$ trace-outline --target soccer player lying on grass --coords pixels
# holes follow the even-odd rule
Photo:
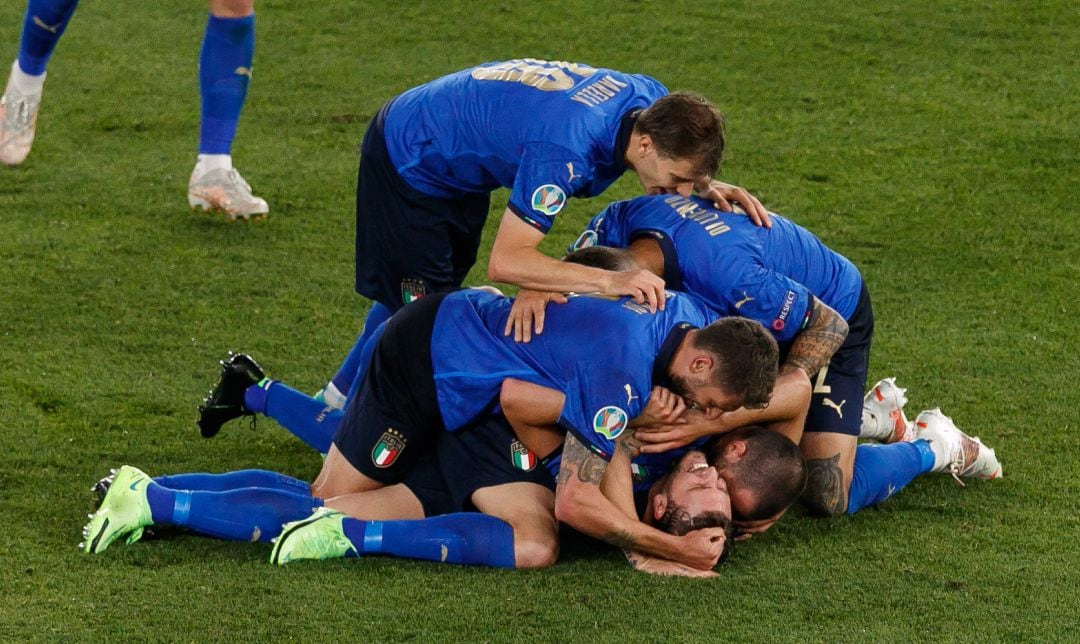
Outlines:
[[[626,248],[639,265],[663,277],[669,286],[699,296],[716,315],[743,315],[771,329],[781,346],[784,359],[770,404],[765,409],[736,411],[695,423],[672,425],[659,432],[638,431],[647,451],[662,451],[685,444],[705,434],[723,432],[748,423],[767,423],[799,443],[811,473],[804,501],[811,511],[828,516],[850,513],[885,500],[921,473],[949,472],[958,477],[996,478],[1002,471],[993,451],[958,430],[938,409],[922,412],[911,425],[903,415],[904,393],[890,378],[879,382],[865,398],[861,416],[843,406],[864,396],[874,323],[869,293],[855,265],[823,244],[811,232],[773,213],[771,228],[756,227],[744,217],[719,211],[706,200],[663,194],[614,203],[594,218],[572,249],[594,244]],[[883,440],[887,446],[856,446],[859,437]],[[563,299],[558,295],[522,293],[518,300],[531,297]],[[527,341],[532,329],[526,326],[513,331]],[[748,529],[768,528],[767,520]]]
[[[378,489],[402,480],[420,455],[444,430],[459,431],[501,406],[512,423],[561,424],[568,432],[554,508],[556,517],[587,535],[707,570],[716,563],[722,544],[696,533],[677,538],[619,514],[601,492],[598,485],[617,438],[643,408],[656,378],[715,418],[724,410],[765,404],[775,378],[777,351],[775,341],[756,323],[731,317],[704,327],[704,314],[689,298],[670,296],[665,310],[652,314],[632,301],[577,297],[550,316],[550,332],[540,341],[521,345],[501,333],[510,309],[510,300],[474,290],[428,296],[405,308],[383,326],[358,395],[351,400],[311,494],[322,499],[336,497],[348,511],[348,495]],[[109,526],[102,509],[90,526],[89,550],[109,541],[126,526]],[[249,387],[239,392],[242,399],[253,393]],[[523,410],[524,416],[515,419],[511,410]],[[257,408],[257,400],[243,406]]]
[[[504,418],[494,415],[464,431],[443,433],[432,451],[424,454],[401,483],[354,496],[352,517],[334,509],[337,501],[312,498],[306,483],[274,472],[251,470],[221,474],[185,474],[151,478],[128,465],[94,487],[106,495],[95,519],[98,524],[117,522],[124,527],[94,541],[101,532],[92,520],[81,547],[90,552],[102,552],[112,539],[127,535],[130,544],[150,525],[181,525],[198,533],[231,540],[276,540],[270,561],[280,564],[302,559],[382,555],[450,563],[525,568],[552,565],[558,556],[557,527],[552,511],[555,483],[552,474],[521,446]],[[701,451],[689,450],[666,475],[651,477],[643,494],[632,495],[630,447],[621,441],[604,478],[603,488],[620,510],[636,520],[638,500],[642,522],[676,535],[711,527],[722,528],[724,552],[730,552],[731,511],[725,483]],[[709,453],[749,452],[743,463],[756,471],[788,471],[794,478],[795,488],[770,491],[794,503],[806,474],[796,446],[784,437],[761,427],[747,432],[735,432],[709,441]],[[654,574],[706,577],[714,574],[638,552],[625,551],[634,568]],[[474,514],[479,506],[496,510],[492,517]],[[528,508],[538,502],[547,509],[538,513]],[[775,450],[776,441],[786,442],[786,449]]]
[[[426,294],[457,289],[475,262],[492,192],[502,186],[511,190],[491,250],[487,274],[491,280],[535,288],[631,296],[655,310],[664,306],[664,283],[659,277],[645,271],[619,273],[559,263],[537,249],[569,198],[597,196],[629,169],[636,174],[645,193],[690,194],[694,191],[727,207],[734,200],[767,223],[767,213],[757,200],[742,189],[712,180],[719,168],[725,143],[722,114],[707,100],[691,93],[673,93],[652,77],[562,61],[529,59],[486,63],[439,78],[409,90],[389,101],[370,124],[362,142],[356,201],[356,291],[373,301],[361,337],[323,394],[330,403],[340,407],[358,368],[363,345],[380,323],[407,303]]]

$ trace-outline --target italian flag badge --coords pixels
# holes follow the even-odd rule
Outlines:
[[[514,440],[511,446],[512,460],[515,467],[524,471],[529,471],[533,470],[537,463],[537,459],[534,454],[530,451],[518,440]]]
[[[372,460],[376,467],[383,468],[391,466],[396,460],[405,447],[406,440],[395,429],[388,429],[380,438],[373,449],[372,454]]]

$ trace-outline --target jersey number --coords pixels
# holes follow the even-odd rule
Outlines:
[[[476,68],[470,73],[473,78],[479,80],[489,80],[521,83],[543,91],[560,91],[572,88],[576,82],[568,73],[587,79],[596,72],[594,68],[584,65],[562,61],[549,61],[527,58],[513,60],[490,66]]]

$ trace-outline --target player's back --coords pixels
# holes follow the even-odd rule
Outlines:
[[[567,304],[547,307],[544,332],[521,344],[503,333],[513,300],[470,289],[447,296],[440,308],[432,339],[431,351],[440,406],[447,429],[456,430],[477,417],[496,410],[502,381],[512,377],[561,391],[567,396],[563,416],[578,429],[598,410],[588,407],[601,399],[620,403],[620,410],[630,418],[639,412],[651,389],[653,362],[671,331],[681,323],[704,327],[708,320],[699,303],[680,294],[670,296],[665,310],[654,314],[627,298],[613,299],[574,295]]]
[[[612,204],[593,219],[589,227],[597,235],[596,244],[625,247],[642,235],[671,241],[679,270],[677,274],[682,283],[669,285],[701,295],[723,315],[739,315],[739,301],[752,296],[741,289],[762,271],[772,271],[800,284],[846,318],[855,310],[862,284],[860,272],[849,260],[829,248],[810,231],[779,215],[773,215],[773,228],[757,227],[746,215],[719,211],[708,201],[698,197],[685,198],[674,194],[642,197]]]
[[[469,192],[486,192],[513,184],[524,146],[534,144],[556,146],[580,153],[592,152],[595,158],[581,160],[592,167],[611,163],[610,152],[622,117],[634,109],[645,108],[668,91],[658,82],[646,76],[629,74],[569,62],[524,59],[484,64],[452,74],[406,91],[391,102],[385,125],[385,135],[392,160],[402,176],[416,189],[437,197],[450,198]],[[588,177],[583,192],[596,195],[622,173],[620,153],[618,168],[597,168],[596,177]]]

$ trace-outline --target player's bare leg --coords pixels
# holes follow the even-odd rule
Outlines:
[[[559,551],[558,540],[558,525],[554,514],[555,499],[554,492],[537,484],[521,482],[499,485],[480,489],[473,493],[471,500],[480,512],[502,519],[513,527],[515,568],[539,568],[551,566],[557,561]]]
[[[321,470],[311,487],[311,494],[316,497],[326,499],[359,492],[365,492],[385,487],[384,483],[368,477],[353,466],[338,449],[336,445],[331,445]]]

